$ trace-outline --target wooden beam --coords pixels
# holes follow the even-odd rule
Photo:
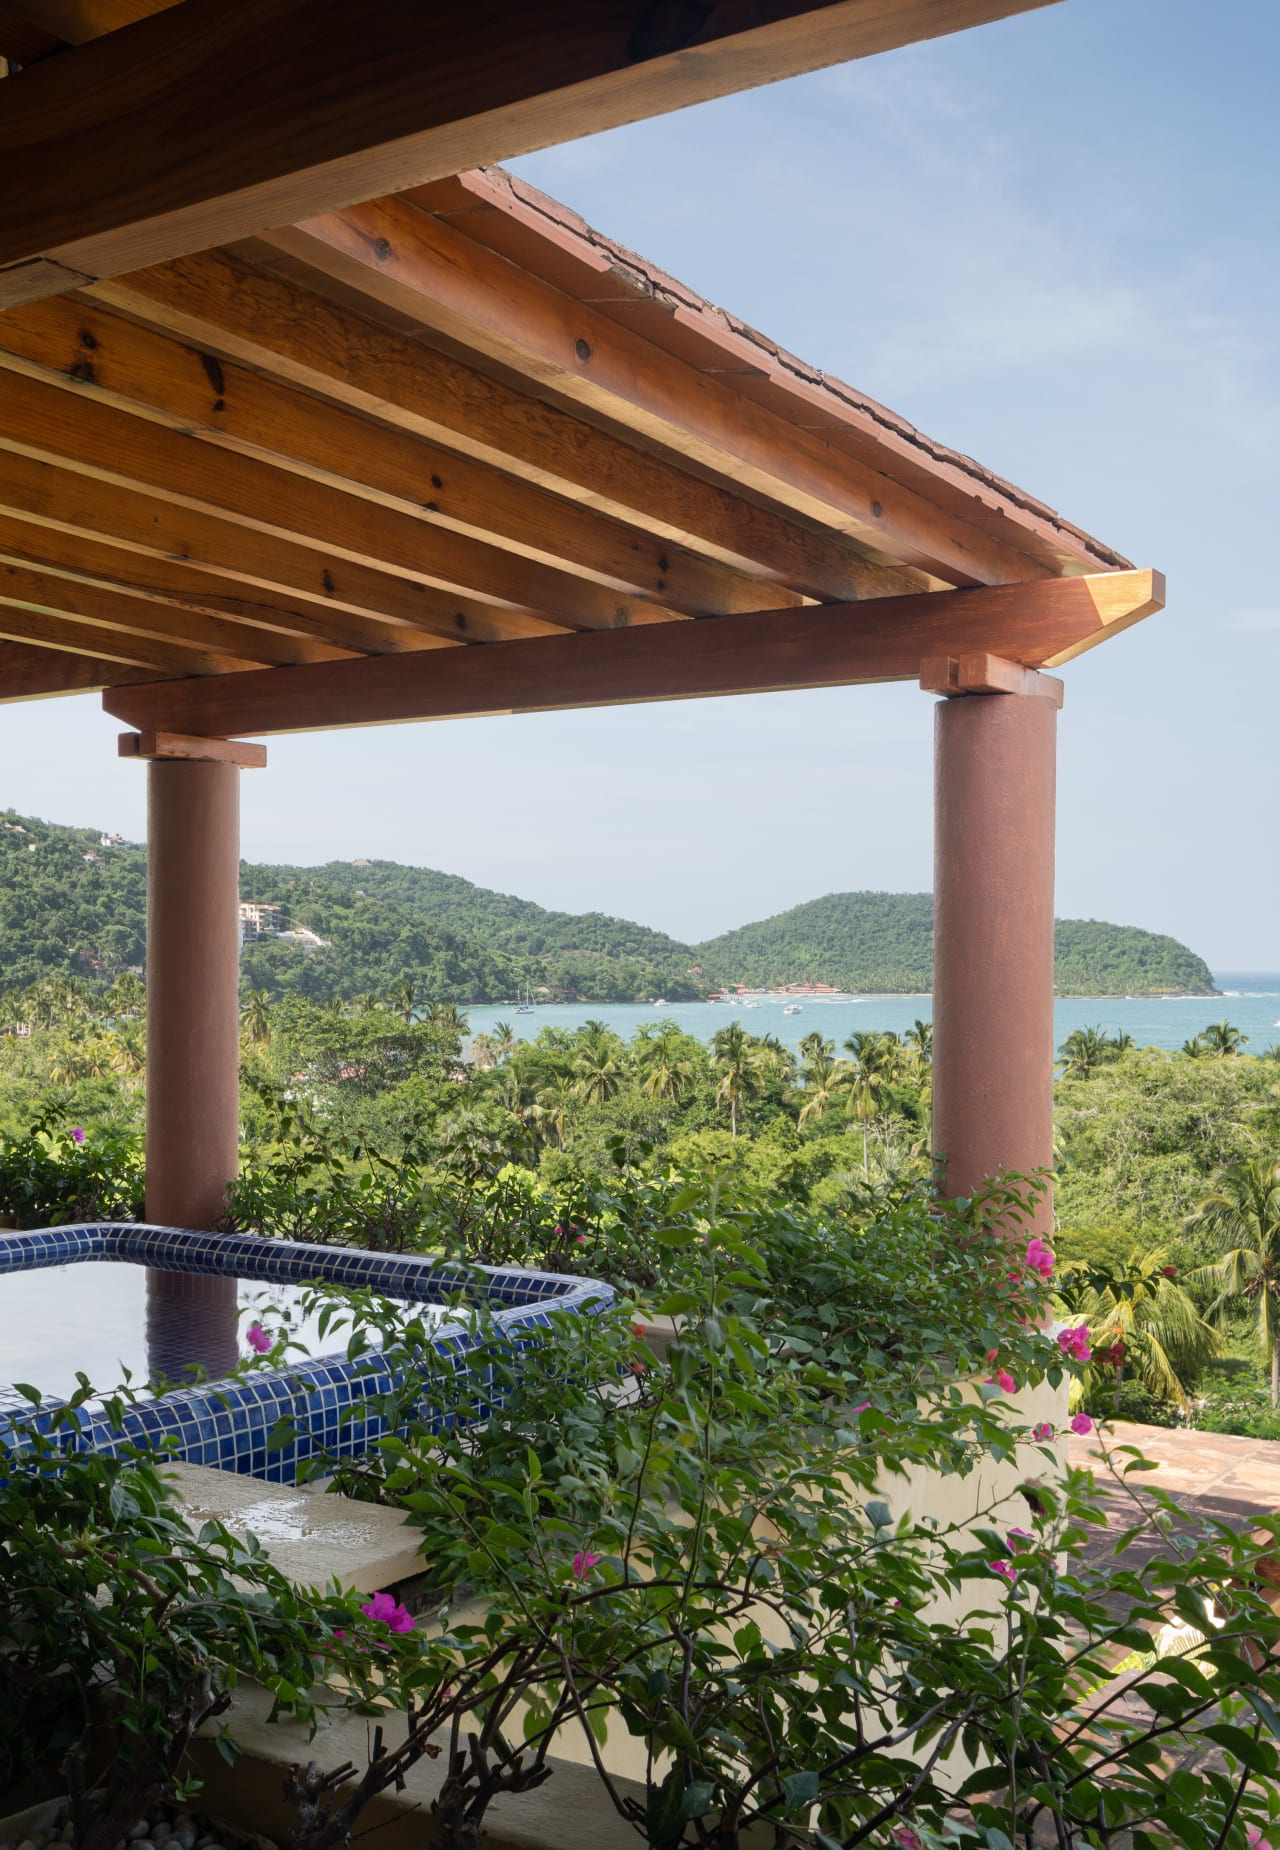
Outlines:
[[[23,14],[47,33],[69,44],[80,44],[114,31],[175,4],[178,0],[18,0]]]
[[[375,654],[517,634],[558,634],[558,627],[535,617],[500,610],[346,560],[333,553],[296,544],[187,509],[116,484],[7,453],[0,446],[0,509],[60,532],[86,534],[151,557],[188,562],[224,577],[231,588],[245,585],[286,593],[301,592],[316,613],[311,632],[337,644]]]
[[[0,638],[30,642],[72,654],[84,654],[129,665],[162,669],[175,676],[229,676],[251,669],[249,664],[240,659],[78,619],[71,620],[24,603],[12,604],[6,599],[0,578]]]
[[[305,662],[350,658],[312,642],[263,628],[173,607],[157,599],[132,595],[66,573],[34,570],[24,561],[8,558],[0,548],[0,601],[75,619],[130,634],[181,643],[257,665],[287,665]]]
[[[922,690],[949,698],[956,697],[1014,694],[1025,697],[1050,698],[1058,709],[1063,705],[1063,685],[1062,680],[985,652],[951,657],[929,658],[921,663],[919,679]]]
[[[4,268],[38,256],[98,278],[235,239],[273,225],[795,74],[1034,9],[1047,0],[731,0],[676,7],[640,0],[557,0],[553,7],[503,0],[478,8],[468,0],[409,6],[402,0],[313,0],[184,0],[183,4],[55,56],[7,80],[0,144],[5,190],[0,212],[0,304]]]
[[[393,329],[379,326],[285,277],[251,265],[228,251],[210,251],[94,286],[92,296],[209,353],[232,359],[348,406],[624,522],[641,522],[656,539],[694,548],[768,584],[786,585],[820,600],[847,600],[937,588],[926,575],[873,563],[844,536],[793,520],[723,485],[704,480],[531,394],[524,393]]]
[[[1021,549],[1016,526],[1003,542],[886,474],[797,425],[520,267],[404,199],[383,198],[264,234],[261,242],[339,283],[363,290],[408,319],[527,378],[534,389],[556,391],[595,415],[628,425],[640,438],[806,518],[821,522],[855,540],[883,563],[907,565],[953,584],[1012,582],[1055,573],[1057,568]]]
[[[141,409],[173,428],[408,514],[430,511],[431,523],[582,575],[625,595],[649,598],[689,616],[777,606],[788,601],[749,577],[532,486],[409,434],[382,425],[81,302],[58,299],[16,308],[0,316],[0,366],[57,382],[126,411]]]
[[[243,769],[266,768],[267,750],[263,745],[239,740],[196,738],[171,732],[123,733],[118,738],[118,757],[144,760],[157,759],[232,763]]]
[[[106,687],[126,683],[133,684],[164,679],[165,671],[128,667],[112,661],[16,643],[0,643],[0,703],[100,691]]]
[[[334,613],[310,609],[305,600],[274,599],[265,591],[254,595],[222,579],[176,561],[146,557],[72,531],[57,532],[0,513],[0,560],[39,571],[76,578],[137,597],[152,599],[167,607],[222,617],[293,638],[307,653],[297,659],[330,659],[354,653],[395,652],[367,647],[368,641],[381,641],[382,630],[370,624],[371,638],[362,634],[359,646],[338,647],[313,637],[326,635]],[[397,629],[389,633],[417,646],[417,634]],[[437,639],[423,639],[424,646],[435,646]]]
[[[201,684],[187,683],[107,693],[106,710],[138,727],[167,728],[207,736],[301,731],[352,725],[535,711],[914,678],[929,657],[987,651],[1029,667],[1079,651],[1163,605],[1164,587],[1159,572],[1133,571],[1096,578],[1063,579],[733,617],[692,623],[507,644],[393,664],[372,660],[255,672]]]
[[[592,581],[439,526],[425,513],[418,517],[216,446],[25,374],[0,372],[0,447],[132,490],[278,538],[329,550],[356,563],[429,584],[448,594],[491,599],[514,610],[518,620],[509,624],[500,606],[491,612],[491,637],[502,640],[520,633],[519,617],[529,612],[563,626],[590,628],[669,620],[676,614],[659,603],[622,596]]]

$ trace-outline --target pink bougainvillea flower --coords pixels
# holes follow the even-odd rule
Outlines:
[[[1008,1532],[1007,1543],[1012,1554],[1035,1545],[1035,1538],[1033,1534],[1020,1527],[1015,1526]]]
[[[1248,1850],[1272,1850],[1272,1845],[1264,1838],[1258,1826],[1249,1826],[1247,1833]]]
[[[361,1603],[361,1610],[371,1621],[386,1624],[392,1632],[402,1634],[415,1630],[416,1622],[412,1614],[389,1593],[376,1591],[369,1601]]]
[[[851,1411],[853,1415],[859,1415],[864,1411],[870,1409],[871,1403],[867,1400],[853,1407]]]
[[[890,1837],[895,1844],[901,1846],[901,1850],[923,1850],[922,1840],[915,1830],[906,1824],[900,1823],[891,1828]]]
[[[987,1379],[987,1385],[997,1385],[1005,1395],[1017,1392],[1017,1384],[1015,1379],[1007,1370],[999,1369],[994,1376]]]
[[[630,1326],[632,1335],[642,1339],[647,1333],[647,1326],[640,1322],[633,1322]]]
[[[1041,1421],[1034,1426],[1032,1434],[1033,1442],[1045,1442],[1051,1440],[1054,1435],[1054,1429],[1051,1423],[1046,1421]]]
[[[602,1556],[585,1550],[579,1552],[573,1557],[572,1570],[574,1578],[581,1581],[587,1579],[592,1571],[600,1562]]]
[[[554,1236],[560,1236],[564,1233],[564,1229],[562,1224],[557,1224],[554,1229]]]
[[[584,1234],[580,1232],[575,1235],[575,1243],[586,1243],[588,1237]]]
[[[70,1131],[70,1137],[78,1146],[84,1143],[86,1134],[82,1126],[75,1126]]]
[[[1090,1360],[1091,1352],[1087,1325],[1080,1325],[1060,1331],[1057,1338],[1058,1344],[1064,1355],[1084,1364]]]
[[[1162,1275],[1173,1280],[1177,1275],[1177,1267],[1173,1264],[1162,1267]]]
[[[260,1322],[256,1321],[247,1328],[246,1339],[250,1347],[258,1354],[264,1354],[270,1351],[272,1347],[272,1340]]]
[[[1048,1280],[1052,1275],[1055,1264],[1055,1254],[1038,1235],[1030,1241],[1026,1251],[1026,1265],[1044,1280]]]
[[[985,1360],[989,1363],[995,1362],[998,1358],[999,1351],[995,1347],[987,1351],[985,1355]]]
[[[1093,1430],[1093,1421],[1088,1414],[1082,1412],[1076,1414],[1070,1422],[1072,1431],[1078,1435],[1085,1436]]]
[[[1012,1583],[1018,1578],[1017,1571],[1009,1560],[1004,1558],[996,1558],[989,1561],[988,1565],[991,1572],[1006,1579]]]

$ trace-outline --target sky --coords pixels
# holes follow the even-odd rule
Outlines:
[[[1280,593],[1268,570],[1280,460],[1280,136],[1273,81],[1280,59],[1280,4],[1269,0],[1069,0],[1031,15],[734,97],[512,162],[513,168],[708,297],[1022,486],[1169,583],[1168,609],[1068,666],[1060,732],[1057,912],[1172,932],[1222,970],[1280,970],[1280,857],[1275,850]],[[271,741],[269,769],[243,777],[243,851],[247,859],[311,862],[368,855],[433,866],[559,909],[611,911],[694,941],[833,890],[925,890],[931,882],[931,699],[910,686],[889,686],[374,729]],[[143,836],[144,773],[114,757],[117,731],[92,696],[7,707],[0,719],[0,807]]]

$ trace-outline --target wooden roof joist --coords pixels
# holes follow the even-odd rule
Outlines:
[[[142,729],[200,737],[915,677],[924,661],[982,652],[1033,668],[1063,660],[1161,604],[1154,579],[1023,491],[778,347],[528,186],[493,168],[430,177],[434,153],[401,196],[359,200],[386,149],[365,140],[420,103],[430,148],[513,145],[543,109],[536,50],[554,23],[568,49],[565,134],[639,96],[646,112],[673,106],[689,83],[724,88],[1022,9],[1017,0],[725,0],[700,13],[695,56],[619,50],[619,21],[650,35],[672,10],[582,0],[518,9],[492,70],[469,71],[476,18],[458,0],[430,10],[431,55],[408,81],[424,11],[370,0],[346,65],[320,55],[353,29],[351,8],[304,0],[0,0],[0,48],[13,7],[55,46],[5,84],[0,124],[0,301],[5,258],[56,267],[67,257],[54,185],[45,244],[24,244],[27,182],[39,189],[31,98],[66,100],[44,163],[59,180],[81,159],[79,271],[0,310],[0,700],[106,688],[111,710]],[[287,25],[301,34],[282,70],[213,68],[215,47],[272,47]],[[171,115],[200,73],[212,86],[188,124]],[[302,114],[295,143],[269,115],[287,91]],[[516,98],[486,125],[469,112],[488,93]],[[327,167],[310,160],[328,134],[342,144]],[[214,227],[235,246],[188,251]],[[114,161],[116,192],[97,184]]]
[[[393,722],[526,712],[914,678],[927,660],[982,651],[1031,667],[1058,665],[1163,606],[1164,586],[1159,572],[1130,571],[1100,575],[745,615],[688,624],[508,643],[414,660],[326,664],[107,691],[105,709],[140,730],[164,729],[218,738]]]
[[[0,129],[0,167],[7,183],[0,207],[0,304],[59,293],[76,280],[110,276],[344,205],[769,81],[1033,9],[1050,0],[735,0],[678,8],[645,0],[556,0],[554,7],[500,0],[479,9],[466,0],[411,7],[395,0],[192,0],[138,19],[142,7],[76,0],[30,0],[36,25],[84,40],[9,77]]]

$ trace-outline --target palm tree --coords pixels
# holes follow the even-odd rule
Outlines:
[[[432,1027],[442,1035],[459,1038],[465,1036],[469,1029],[469,1015],[461,1005],[451,1002],[437,1002],[429,1005],[427,1012],[427,1019]]]
[[[538,1095],[547,1120],[556,1138],[558,1149],[564,1151],[568,1131],[579,1095],[573,1081],[565,1075],[560,1075]]]
[[[269,1045],[272,1029],[270,1006],[264,991],[255,988],[250,994],[241,1013],[241,1037],[246,1046],[261,1047]]]
[[[1126,1030],[1121,1030],[1110,1038],[1110,1045],[1113,1050],[1113,1058],[1122,1058],[1133,1050],[1135,1045],[1132,1034]]]
[[[508,1058],[514,1053],[517,1045],[517,1038],[509,1022],[499,1022],[494,1025],[491,1038],[495,1059],[499,1062]]]
[[[1220,1058],[1237,1055],[1249,1038],[1225,1019],[1204,1029],[1199,1037],[1205,1049],[1211,1056]]]
[[[590,1103],[602,1103],[617,1094],[622,1081],[622,1067],[613,1039],[607,1032],[604,1037],[592,1036],[583,1040],[574,1058],[574,1068],[577,1075],[577,1089],[579,1097]]]
[[[820,1054],[805,1060],[802,1070],[804,1085],[804,1101],[799,1112],[798,1123],[803,1126],[811,1120],[821,1120],[829,1106],[837,1100],[845,1089],[845,1063]]]
[[[800,1040],[798,1049],[803,1063],[821,1058],[829,1059],[834,1055],[835,1049],[834,1041],[825,1040],[819,1032],[811,1031]]]
[[[1184,1380],[1220,1350],[1222,1340],[1197,1309],[1189,1293],[1177,1281],[1164,1248],[1132,1252],[1122,1269],[1105,1273],[1070,1264],[1062,1268],[1060,1297],[1069,1311],[1086,1319],[1094,1353],[1119,1346],[1117,1381],[1128,1364],[1137,1380],[1156,1394],[1185,1406],[1188,1398]]]
[[[1063,1063],[1063,1077],[1089,1079],[1094,1072],[1115,1057],[1114,1046],[1100,1026],[1076,1029],[1067,1036],[1059,1050],[1059,1058]]]
[[[1202,1036],[1186,1039],[1180,1050],[1183,1056],[1192,1059],[1197,1059],[1203,1057],[1207,1051]]]
[[[901,1049],[896,1036],[868,1031],[857,1031],[845,1041],[844,1048],[851,1058],[844,1064],[843,1087],[847,1094],[849,1115],[861,1122],[863,1145],[863,1177],[869,1177],[869,1131],[871,1122],[882,1111],[885,1094],[898,1069]]]
[[[497,1052],[491,1036],[483,1031],[473,1036],[468,1049],[471,1064],[483,1071],[488,1071],[497,1064]]]
[[[677,1040],[672,1036],[664,1035],[648,1041],[640,1048],[637,1059],[637,1068],[640,1078],[640,1090],[647,1096],[656,1100],[668,1099],[676,1104],[693,1077],[693,1068],[688,1058],[680,1053]]]
[[[917,1018],[914,1022],[912,1028],[906,1032],[903,1038],[915,1065],[919,1067],[931,1062],[933,1051],[933,1024]]]
[[[1241,1161],[1229,1167],[1218,1176],[1215,1192],[1206,1197],[1186,1222],[1189,1228],[1206,1230],[1223,1248],[1223,1259],[1190,1275],[1216,1286],[1217,1294],[1206,1315],[1211,1322],[1219,1324],[1233,1304],[1253,1305],[1258,1346],[1270,1365],[1271,1408],[1280,1407],[1280,1162]]]
[[[736,1021],[717,1031],[712,1040],[712,1064],[722,1070],[715,1094],[717,1101],[729,1105],[732,1135],[736,1138],[739,1109],[747,1099],[757,1096],[763,1088],[768,1072],[777,1063],[774,1052],[746,1033],[741,1024]]]
[[[410,1025],[419,1002],[419,998],[416,986],[411,978],[403,977],[392,984],[388,992],[387,1003],[392,1012],[399,1014],[406,1025]]]

